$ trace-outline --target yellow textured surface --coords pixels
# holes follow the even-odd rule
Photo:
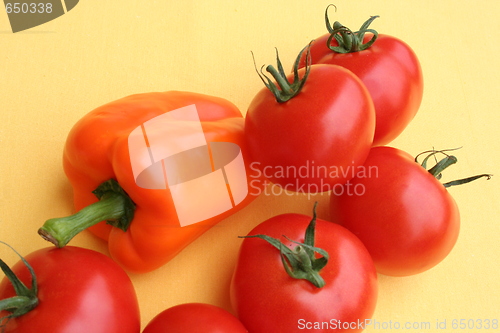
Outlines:
[[[244,112],[253,96],[263,86],[254,70],[250,51],[254,52],[258,64],[275,63],[274,47],[278,47],[287,70],[301,47],[325,32],[323,17],[328,1],[191,1],[154,1],[82,0],[74,9],[58,19],[23,32],[12,34],[4,9],[0,11],[0,238],[24,254],[48,245],[35,232],[46,219],[72,213],[71,189],[63,172],[61,162],[62,150],[67,133],[77,120],[95,107],[130,94],[150,91],[183,90],[215,95],[231,100]],[[369,15],[381,15],[372,25],[380,32],[397,36],[411,45],[421,61],[425,84],[424,97],[419,113],[403,134],[391,144],[414,155],[423,150],[464,146],[456,153],[459,163],[448,171],[446,180],[485,172],[499,175],[500,155],[498,108],[500,104],[498,58],[500,47],[498,42],[500,6],[497,0],[483,0],[473,5],[467,1],[451,1],[341,0],[336,2],[339,11],[331,17],[356,30]],[[481,332],[485,329],[452,329],[452,320],[500,320],[499,244],[500,222],[498,179],[494,178],[450,189],[460,208],[462,224],[458,243],[446,260],[428,272],[405,278],[380,277],[379,300],[374,319],[387,326],[367,328],[366,332],[389,332],[388,323],[431,323],[431,329],[401,329],[408,332]],[[139,297],[143,327],[156,314],[170,306],[185,302],[206,302],[229,309],[228,287],[240,240],[235,236],[244,234],[261,221],[279,213],[294,212],[309,214],[314,200],[320,200],[319,217],[328,219],[327,197],[283,196],[260,196],[245,209],[222,222],[192,244],[167,265],[151,273],[131,276]],[[70,243],[107,253],[106,244],[85,231]],[[10,264],[18,260],[7,247],[0,247],[0,256]],[[435,324],[445,322],[447,329],[437,329]]]

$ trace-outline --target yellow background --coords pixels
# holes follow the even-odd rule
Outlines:
[[[326,32],[323,17],[328,1],[253,0],[249,1],[154,1],[83,0],[63,17],[23,32],[12,34],[5,11],[0,11],[0,238],[24,254],[48,245],[35,232],[47,218],[68,215],[72,210],[71,189],[63,173],[61,162],[62,150],[67,133],[77,120],[95,107],[130,94],[150,91],[183,90],[215,95],[231,100],[244,112],[252,98],[262,85],[254,70],[250,51],[255,53],[257,64],[275,63],[275,47],[279,48],[284,65],[288,71],[298,51],[311,40]],[[461,1],[337,0],[338,11],[330,16],[355,30],[371,15],[381,15],[371,26],[380,32],[397,36],[411,45],[421,61],[425,83],[424,98],[418,114],[403,134],[391,144],[414,155],[433,147],[442,149],[463,146],[456,154],[460,162],[447,171],[444,181],[481,173],[500,175],[499,112],[499,27],[500,6],[498,0]],[[458,243],[446,260],[428,272],[405,278],[380,277],[379,303],[373,318],[380,322],[431,322],[434,332],[452,332],[453,319],[500,319],[499,238],[499,180],[496,175],[489,181],[482,179],[470,184],[449,189],[460,207],[462,222]],[[328,219],[327,195],[314,197],[281,195],[260,197],[245,209],[220,223],[162,268],[147,274],[131,276],[139,297],[143,328],[154,315],[171,306],[185,302],[206,302],[229,309],[228,286],[240,242],[236,236],[246,234],[253,226],[274,215],[287,212],[310,214],[314,200],[319,200],[319,217]],[[106,245],[85,231],[70,243],[107,253]],[[0,256],[12,265],[18,259],[3,245],[0,249]],[[435,330],[435,323],[447,320],[447,329]],[[370,328],[365,332],[381,332],[385,330]]]

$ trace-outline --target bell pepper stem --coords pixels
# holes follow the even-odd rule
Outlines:
[[[58,247],[63,247],[75,236],[82,231],[104,220],[111,220],[119,218],[123,213],[123,198],[118,194],[111,193],[99,201],[84,208],[73,215],[60,218],[54,218],[47,220],[43,226],[39,229],[38,233],[45,239],[51,242]]]
[[[100,200],[82,209],[76,213],[70,216],[59,218],[48,219],[38,231],[41,237],[60,248],[66,246],[72,238],[84,230],[102,221],[106,221],[110,224],[125,231],[127,230],[129,225],[133,218],[135,207],[132,201],[115,180],[109,180],[101,185],[93,192]]]

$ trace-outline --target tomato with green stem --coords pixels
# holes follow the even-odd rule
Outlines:
[[[251,160],[251,167],[272,182],[281,186],[286,190],[305,193],[325,192],[330,190],[337,184],[343,183],[352,177],[352,170],[363,164],[372,144],[375,125],[375,114],[372,100],[365,86],[354,74],[342,67],[329,65],[307,65],[299,71],[298,64],[301,56],[309,54],[309,48],[301,51],[294,64],[293,74],[287,75],[284,71],[280,60],[277,55],[277,69],[270,65],[265,68],[273,77],[274,81],[263,73],[262,69],[257,72],[266,86],[258,92],[250,103],[245,119],[245,136]]]
[[[361,241],[345,228],[331,222],[317,218],[314,210],[313,217],[291,213],[274,216],[255,227],[242,242],[230,288],[231,303],[239,318],[248,330],[253,333],[285,332],[290,333],[312,330],[316,332],[329,332],[335,329],[350,332],[361,332],[363,327],[351,323],[363,323],[373,315],[377,298],[377,275],[372,259]],[[313,330],[319,326],[323,328]]]
[[[484,174],[442,184],[439,180],[444,169],[457,162],[456,156],[449,155],[444,151],[429,151],[421,163],[404,151],[390,147],[373,147],[365,163],[365,169],[370,170],[361,177],[355,177],[345,186],[359,187],[358,195],[350,194],[345,191],[331,192],[331,219],[354,233],[365,245],[372,257],[379,273],[392,276],[407,276],[423,272],[437,265],[450,253],[458,238],[460,226],[459,210],[455,201],[447,189],[451,186],[465,183],[483,177],[488,177],[492,175]],[[426,170],[429,159],[441,154],[445,156],[430,169]]]
[[[331,25],[328,16],[329,5],[326,10],[325,19],[328,32],[314,41],[311,46],[311,60],[313,64],[331,64],[341,66],[353,72],[366,86],[373,100],[376,116],[376,126],[373,142],[374,146],[386,145],[401,134],[418,112],[423,96],[423,76],[420,63],[415,53],[407,43],[391,35],[381,34],[368,26],[379,16],[372,16],[362,25],[359,31],[354,32],[337,21]],[[301,66],[306,66],[304,57],[301,61]]]
[[[41,332],[60,333],[138,333],[140,329],[140,316],[138,302],[132,282],[124,270],[108,257],[96,251],[72,246],[59,249],[52,247],[40,249],[28,255],[11,268],[0,259],[0,266],[6,276],[0,284],[0,323],[3,333],[37,333]]]

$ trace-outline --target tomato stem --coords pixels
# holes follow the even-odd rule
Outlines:
[[[264,66],[263,65],[259,71],[254,61],[255,70],[264,84],[274,95],[278,103],[283,103],[289,100],[298,94],[302,89],[308,77],[310,69],[310,55],[309,51],[310,45],[301,50],[295,61],[293,68],[293,81],[290,82],[284,70],[277,50],[276,49],[277,66],[277,70],[273,65],[268,65],[265,70],[276,80],[277,86],[263,71]],[[304,52],[306,52],[306,58],[305,73],[301,78],[298,72],[300,60]]]
[[[456,180],[445,183],[442,185],[446,188],[453,186],[464,184],[476,180],[480,178],[487,178],[487,180],[492,179],[490,178],[494,175],[490,174],[483,174],[479,175],[473,176],[467,178],[461,179]]]
[[[438,151],[433,149],[433,150],[426,151],[419,154],[415,157],[415,162],[419,163],[418,158],[424,154],[428,154],[421,163],[420,163],[422,167],[439,180],[442,176],[442,172],[447,168],[452,165],[458,162],[458,160],[455,156],[446,154],[448,153],[445,152],[455,150],[460,148],[453,149],[449,149],[443,150]],[[455,180],[442,184],[446,188],[471,182],[480,178],[487,178],[488,181],[493,175],[491,174],[481,174],[461,179]],[[435,156],[438,154],[442,154],[446,156],[438,162],[436,158],[436,163],[432,168],[427,169],[427,163],[430,158]]]
[[[369,29],[370,24],[380,16],[371,16],[368,20],[364,22],[359,31],[353,32],[348,28],[342,25],[339,21],[335,21],[332,26],[330,22],[328,12],[329,8],[335,5],[328,5],[325,14],[325,21],[327,29],[330,34],[330,36],[327,41],[327,47],[331,50],[338,53],[351,53],[365,50],[371,46],[376,40],[378,36],[378,32],[373,29]],[[371,39],[366,43],[363,43],[364,35],[368,32],[373,34]],[[333,46],[332,41],[334,38],[337,42],[339,46]]]
[[[0,267],[11,283],[17,295],[6,299],[0,300],[0,312],[5,311],[10,312],[10,314],[0,318],[0,327],[5,326],[10,319],[26,314],[37,306],[39,302],[37,295],[38,291],[36,276],[32,267],[18,252],[9,245],[1,241],[0,242],[12,249],[21,259],[28,269],[30,273],[32,281],[31,282],[31,288],[28,288],[14,273],[11,269],[4,261],[0,259]]]
[[[314,246],[315,238],[316,214],[317,201],[314,206],[312,219],[307,227],[303,243],[292,240],[285,236],[284,237],[291,242],[298,245],[292,249],[284,244],[279,240],[266,235],[261,235],[240,236],[240,238],[259,238],[268,242],[280,251],[281,260],[285,270],[290,277],[297,279],[306,279],[319,289],[325,286],[325,282],[319,273],[321,269],[325,267],[328,262],[329,256],[325,250]],[[315,253],[319,253],[322,257],[316,258]]]
[[[123,190],[115,180],[111,179],[103,183],[93,192],[99,200],[99,201],[86,207],[74,214],[66,217],[49,219],[44,224],[38,231],[41,237],[59,247],[63,247],[68,244],[70,240],[82,231],[102,221],[106,221],[110,224],[124,231],[127,230],[133,218],[135,210],[135,206],[131,199]]]
[[[452,155],[450,155],[445,157],[436,163],[433,167],[428,170],[429,173],[436,177],[440,177],[441,174],[445,169],[454,164],[458,161],[456,157]]]

